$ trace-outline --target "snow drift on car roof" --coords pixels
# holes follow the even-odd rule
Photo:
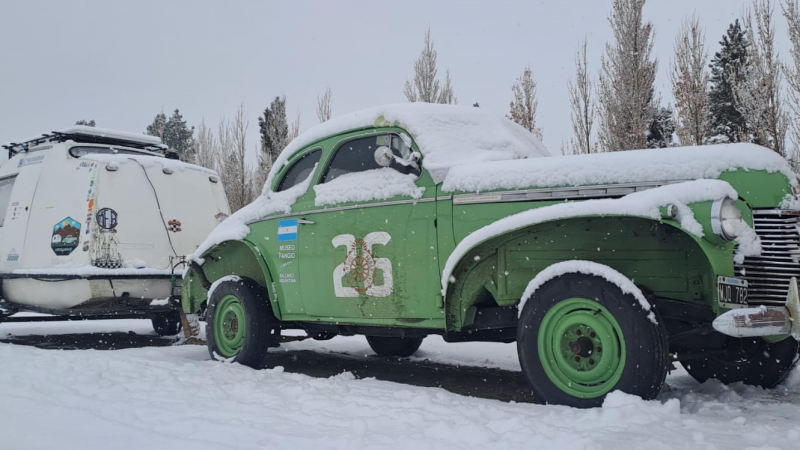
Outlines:
[[[380,106],[355,112],[335,118],[314,127],[303,133],[291,142],[276,160],[270,173],[265,188],[267,192],[277,171],[299,150],[319,140],[348,131],[373,126],[400,126],[412,135],[425,159],[425,167],[440,181],[449,168],[457,165],[547,156],[551,156],[550,152],[529,132],[517,124],[498,114],[473,107],[423,103],[408,103]]]

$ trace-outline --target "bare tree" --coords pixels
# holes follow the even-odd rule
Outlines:
[[[782,77],[780,61],[774,47],[775,29],[772,19],[774,9],[771,0],[753,0],[752,8],[745,11],[745,26],[751,44],[748,48],[748,63],[746,76],[733,86],[734,95],[737,101],[737,108],[745,119],[751,134],[751,141],[768,147],[785,156],[785,138],[788,125],[788,119],[782,103]]]
[[[220,148],[223,159],[221,166],[223,183],[230,206],[232,212],[238,210],[252,201],[254,192],[253,185],[253,169],[246,161],[246,155],[247,151],[246,138],[249,122],[242,102],[232,123],[224,119],[220,124],[219,140]]]
[[[425,45],[419,57],[414,64],[414,68],[415,74],[413,82],[406,80],[404,92],[407,98],[411,102],[443,103],[450,104],[454,104],[458,102],[453,90],[449,70],[447,72],[444,85],[440,87],[440,81],[436,78],[437,74],[437,54],[430,37],[430,28],[428,28],[425,34]]]
[[[606,43],[605,53],[601,58],[601,67],[598,90],[600,127],[599,134],[601,147],[605,151],[616,151],[642,148],[646,146],[648,129],[652,122],[658,102],[655,95],[654,82],[657,69],[657,60],[651,57],[653,46],[653,23],[643,21],[642,10],[646,0],[614,0],[612,12],[608,19],[614,34],[614,43]]]
[[[320,123],[326,122],[331,118],[332,114],[331,100],[332,100],[331,88],[328,86],[325,92],[322,96],[317,97],[318,102],[317,105],[316,113]]]
[[[788,33],[791,45],[790,53],[792,57],[792,65],[784,64],[783,68],[789,88],[788,102],[790,110],[793,116],[790,128],[791,140],[793,144],[791,148],[787,147],[785,154],[790,163],[796,172],[800,170],[800,10],[797,0],[786,0],[782,7],[782,12],[787,21],[787,25]]]
[[[684,20],[679,34],[676,38],[674,46],[674,59],[671,64],[670,79],[675,104],[676,118],[675,124],[677,133],[682,145],[703,145],[709,133],[709,121],[710,105],[708,93],[708,85],[711,78],[706,70],[708,55],[705,46],[705,35],[700,25],[697,17],[693,15],[690,19]]]
[[[588,75],[587,66],[587,41],[585,37],[575,57],[576,74],[575,78],[569,80],[568,87],[571,109],[571,118],[574,135],[571,139],[568,147],[562,145],[569,153],[578,154],[596,153],[598,151],[597,144],[592,142],[592,131],[596,114],[596,107],[592,97],[593,84]]]
[[[207,127],[203,119],[197,130],[197,138],[195,142],[196,149],[195,154],[195,163],[201,166],[214,170],[218,170],[218,155],[214,136],[212,130],[208,127]]]
[[[295,120],[290,124],[286,144],[287,145],[293,140],[299,136],[300,132],[300,125],[301,117],[299,109],[298,110],[297,115]]]
[[[523,74],[519,77],[512,87],[512,94],[514,98],[510,103],[510,111],[507,117],[532,133],[539,139],[542,140],[542,129],[536,126],[536,116],[538,105],[537,94],[537,84],[529,66],[524,69]]]

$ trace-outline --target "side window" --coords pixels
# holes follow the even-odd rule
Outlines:
[[[4,221],[7,214],[9,203],[16,176],[11,177],[0,180],[0,227],[4,226]]]
[[[319,161],[323,150],[317,149],[304,156],[291,167],[286,173],[279,185],[277,191],[279,192],[290,188],[302,182],[310,176],[315,166]]]
[[[337,150],[321,182],[325,183],[345,174],[382,168],[375,160],[375,151],[382,146],[389,147],[394,155],[404,161],[409,160],[412,151],[399,136],[392,134],[373,136],[356,139],[344,143]],[[403,164],[394,160],[389,167],[390,167],[404,174],[412,174],[419,176],[420,170],[411,164]]]

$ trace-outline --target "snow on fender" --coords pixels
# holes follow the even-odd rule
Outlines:
[[[522,296],[519,304],[518,315],[522,315],[521,314],[527,301],[534,293],[539,288],[548,281],[563,275],[573,273],[578,273],[588,275],[598,276],[619,287],[623,293],[633,295],[637,300],[645,311],[649,311],[648,319],[655,324],[658,324],[651,306],[640,289],[629,279],[621,273],[610,267],[605,265],[590,261],[580,260],[573,260],[556,263],[539,272],[529,283]]]

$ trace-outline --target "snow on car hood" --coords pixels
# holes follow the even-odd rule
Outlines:
[[[480,108],[424,103],[405,103],[388,105],[362,110],[335,118],[314,127],[295,138],[277,158],[269,175],[264,190],[266,194],[275,175],[297,151],[319,140],[348,131],[373,126],[400,126],[411,134],[424,157],[424,166],[439,183],[450,168],[462,164],[479,163],[551,156],[550,152],[529,132],[517,124],[498,114],[488,112]]]
[[[532,187],[550,187],[687,180],[718,178],[724,171],[747,170],[764,170],[771,173],[778,172],[784,174],[794,186],[798,181],[783,157],[771,150],[754,144],[740,143],[705,146],[679,147],[660,149],[638,150],[581,155],[562,156],[521,161],[504,161],[463,165],[451,169],[444,180],[442,188],[444,192],[477,192],[504,189],[518,189]]]

